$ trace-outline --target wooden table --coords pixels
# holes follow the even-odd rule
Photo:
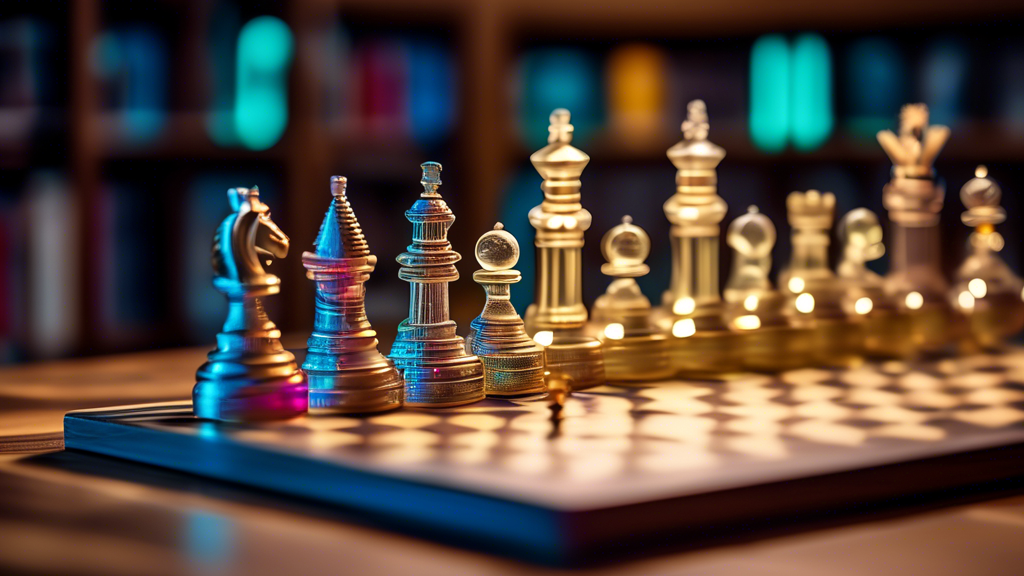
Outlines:
[[[195,367],[201,363],[206,350],[188,349],[22,366],[0,370],[0,572],[49,574],[277,574],[288,573],[545,574],[559,571],[419,539],[384,529],[365,519],[279,496],[105,458],[61,451],[61,419],[65,411],[78,408],[188,398]],[[981,502],[956,501],[955,505],[930,509],[876,510],[854,518],[818,519],[773,527],[769,533],[741,526],[727,544],[657,555],[586,570],[594,574],[621,572],[672,574],[1013,574],[1024,565],[1024,495],[1020,486],[1009,485],[993,500]]]

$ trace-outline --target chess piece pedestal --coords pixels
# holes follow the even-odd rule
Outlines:
[[[735,371],[739,368],[739,359],[736,354],[737,335],[728,328],[722,317],[724,307],[720,296],[718,275],[720,223],[727,212],[727,205],[717,192],[717,167],[726,154],[723,149],[707,140],[709,127],[707,112],[704,101],[696,100],[689,103],[687,119],[682,125],[684,139],[668,150],[667,155],[677,169],[676,192],[664,205],[664,212],[671,223],[672,271],[670,288],[664,293],[662,307],[652,315],[656,326],[668,336],[672,365],[678,373],[691,376],[708,376]]]
[[[485,289],[486,301],[482,313],[472,321],[470,335],[466,340],[466,350],[479,357],[483,365],[485,394],[490,397],[511,398],[544,394],[546,390],[544,379],[544,350],[527,335],[523,321],[510,302],[510,286],[521,281],[521,274],[512,268],[519,259],[519,245],[515,238],[498,223],[494,229],[481,236],[475,247],[476,259],[483,269],[474,272],[473,279]]]
[[[360,226],[346,196],[346,178],[336,175],[331,181],[332,200],[315,243],[315,252],[305,252],[301,257],[309,278],[316,283],[316,295],[314,329],[308,341],[307,355],[302,367],[309,381],[309,410],[310,414],[343,413],[352,414],[381,412],[401,407],[404,399],[404,381],[393,363],[378,351],[378,339],[365,314],[365,285],[378,260],[370,252]]]
[[[884,280],[866,267],[866,262],[880,258],[885,250],[882,241],[882,229],[875,214],[866,208],[857,208],[846,214],[838,225],[838,234],[844,246],[842,259],[837,269],[837,275],[847,288],[843,303],[843,307],[848,316],[860,319],[863,333],[863,347],[865,355],[876,358],[892,358],[899,359],[911,357],[915,352],[912,321],[908,316],[899,313],[899,305],[884,293]]]
[[[963,224],[975,228],[968,241],[969,254],[957,271],[949,299],[953,307],[967,320],[960,348],[967,350],[995,350],[1003,347],[1005,339],[1018,333],[1024,326],[1024,282],[1014,274],[998,254],[1004,245],[1003,237],[995,230],[995,226],[1005,221],[1005,210],[1000,206],[1001,188],[989,178],[985,166],[978,166],[975,178],[967,182],[961,190],[960,196],[967,210],[962,215]]]
[[[827,367],[848,368],[863,364],[863,324],[859,317],[848,315],[843,306],[847,287],[834,274],[828,266],[829,231],[833,221],[835,198],[833,194],[811,190],[805,193],[793,192],[787,198],[787,216],[793,231],[791,264],[779,277],[780,284],[786,290],[787,298],[786,312],[793,326],[811,331],[815,342],[814,364]]]
[[[483,366],[476,356],[466,353],[465,342],[456,332],[458,327],[449,317],[449,283],[460,278],[455,265],[461,258],[447,239],[447,231],[456,218],[437,191],[440,184],[440,163],[429,162],[422,164],[424,191],[405,216],[413,225],[412,245],[396,259],[401,266],[398,277],[410,283],[410,316],[399,324],[397,336],[389,357],[401,372],[406,384],[406,406],[445,407],[470,403],[484,399]]]
[[[580,177],[590,158],[571,144],[573,130],[568,110],[556,109],[550,116],[548,145],[531,155],[530,161],[545,180],[541,186],[545,200],[529,212],[530,223],[536,230],[535,242],[537,274],[535,296],[536,302],[527,309],[525,323],[527,333],[544,348],[548,369],[562,372],[573,378],[575,388],[581,390],[606,383],[602,342],[584,332],[588,314],[582,299],[582,251],[584,236],[592,221],[591,215],[581,204]]]
[[[604,274],[614,278],[605,293],[596,300],[590,324],[591,332],[603,342],[606,375],[609,381],[655,381],[671,378],[675,372],[669,358],[668,337],[650,324],[651,304],[641,291],[635,279],[648,273],[649,267],[644,263],[650,251],[650,239],[643,229],[632,224],[632,219],[626,215],[620,225],[614,227],[605,234],[601,244],[602,252],[607,262],[601,267]]]
[[[307,412],[307,383],[292,354],[284,349],[280,341],[280,331],[265,313],[261,298],[280,293],[280,278],[265,271],[261,262],[287,256],[290,240],[270,218],[269,208],[259,200],[258,188],[233,188],[227,193],[234,213],[223,221],[215,235],[213,249],[214,285],[228,300],[228,315],[222,330],[217,336],[217,348],[208,354],[208,361],[198,369],[192,395],[194,413],[198,418],[239,422],[287,419]]]
[[[741,366],[745,369],[760,372],[777,372],[805,367],[812,363],[816,344],[812,330],[792,326],[786,313],[787,298],[772,287],[769,277],[771,266],[771,252],[776,240],[776,229],[768,217],[760,213],[756,206],[751,206],[746,214],[739,217],[730,224],[727,233],[727,243],[733,250],[733,267],[724,291],[725,310],[723,314],[727,325],[736,333]]]

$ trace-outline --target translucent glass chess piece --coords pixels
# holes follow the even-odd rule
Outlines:
[[[573,378],[576,389],[584,389],[605,383],[605,371],[601,341],[583,332],[589,315],[582,299],[582,248],[584,244],[584,232],[591,226],[592,216],[581,204],[580,177],[590,157],[571,145],[573,130],[568,109],[556,109],[550,116],[548,145],[531,155],[530,160],[544,180],[541,188],[544,194],[544,202],[530,210],[529,219],[536,232],[535,238],[537,277],[534,303],[527,310],[525,320],[526,331],[545,349],[548,370],[564,372]]]
[[[843,307],[848,316],[862,318],[864,352],[867,356],[886,358],[901,358],[911,356],[915,351],[912,335],[912,323],[908,316],[901,314],[899,304],[884,292],[884,283],[881,276],[867,268],[866,263],[880,258],[885,252],[882,228],[875,213],[865,208],[857,208],[847,213],[840,221],[837,227],[838,237],[843,246],[841,259],[836,272],[846,288],[843,301]]]
[[[979,166],[974,177],[961,188],[960,197],[967,210],[961,216],[964,224],[975,229],[968,241],[968,255],[957,271],[950,295],[951,305],[967,319],[966,347],[971,348],[995,349],[1000,347],[1005,339],[1019,332],[1024,326],[1024,304],[1022,291],[1024,282],[1014,274],[998,254],[1005,244],[1002,237],[994,227],[1006,220],[1005,210],[1000,206],[1001,189],[997,183],[989,178],[987,168]]]
[[[410,283],[409,317],[401,322],[389,356],[401,372],[406,384],[406,406],[439,407],[467,404],[484,398],[483,366],[477,357],[466,353],[464,339],[456,334],[457,324],[449,318],[449,283],[460,278],[455,265],[462,257],[452,249],[446,233],[456,218],[439,193],[441,165],[435,162],[421,164],[423,192],[420,197],[406,213],[407,219],[413,224],[412,243],[397,259],[400,265],[399,278]]]
[[[316,239],[314,252],[304,252],[301,258],[309,279],[315,282],[316,291],[314,329],[308,341],[308,351],[302,367],[309,381],[309,413],[371,413],[402,407],[404,395],[404,381],[392,362],[379,352],[376,333],[368,321],[365,310],[365,285],[377,262],[376,256],[371,254],[361,228],[346,196],[347,179],[342,176],[332,176],[331,181],[332,201],[326,213]]]
[[[720,224],[727,212],[727,205],[717,192],[717,167],[725,155],[724,149],[708,141],[709,123],[704,101],[694,100],[688,104],[686,121],[682,123],[683,140],[669,149],[667,155],[676,168],[676,192],[664,205],[664,211],[671,224],[672,272],[669,289],[664,292],[661,307],[654,316],[657,327],[670,336],[669,345],[673,366],[677,372],[693,375],[714,374],[732,371],[738,367],[738,359],[734,353],[736,336],[726,325],[722,317],[723,305],[719,291],[719,246],[721,231]]]
[[[733,266],[723,293],[725,304],[724,317],[729,327],[739,335],[738,355],[744,368],[755,371],[774,372],[799,368],[811,364],[815,345],[812,329],[794,327],[786,313],[787,297],[774,289],[769,278],[772,265],[771,253],[776,241],[776,230],[770,219],[752,205],[746,214],[734,219],[727,231],[726,241],[733,251]]]
[[[193,412],[199,418],[230,421],[251,421],[285,419],[307,412],[307,383],[292,354],[284,349],[280,341],[281,332],[265,313],[261,298],[280,293],[280,278],[265,271],[264,264],[286,256],[289,250],[289,239],[271,218],[269,207],[260,201],[258,187],[229,189],[228,197],[232,212],[218,228],[213,241],[212,262],[215,273],[213,284],[228,300],[228,315],[222,330],[217,336],[217,348],[208,354],[208,361],[198,369],[193,394]]]
[[[877,134],[879,143],[893,162],[892,177],[883,190],[883,201],[892,224],[890,243],[890,269],[884,280],[885,292],[900,306],[900,313],[911,317],[913,342],[919,351],[938,352],[955,336],[957,329],[956,317],[947,300],[948,285],[941,271],[938,223],[944,200],[944,186],[937,179],[932,164],[951,134],[948,127],[928,125],[928,107],[923,104],[908,104],[901,109],[899,135],[885,129]]]
[[[592,311],[591,332],[602,341],[604,348],[606,377],[611,381],[654,381],[670,378],[674,373],[669,357],[667,336],[654,328],[650,321],[651,305],[635,280],[650,271],[645,261],[650,252],[650,238],[642,228],[633,224],[630,216],[624,216],[621,224],[610,229],[603,237],[601,247],[606,262],[602,267],[602,273],[613,278],[605,293],[596,299]]]
[[[544,350],[527,335],[523,321],[510,302],[510,287],[521,280],[521,273],[513,268],[519,260],[520,248],[515,236],[504,230],[502,223],[497,223],[494,229],[483,234],[476,243],[475,252],[476,258],[482,269],[474,272],[473,279],[486,291],[486,302],[480,315],[472,321],[470,335],[466,341],[467,350],[479,357],[483,365],[485,395],[495,397],[519,397],[528,395],[543,394],[546,390],[544,382]]]
[[[816,341],[814,364],[833,367],[851,367],[862,362],[863,340],[862,321],[858,315],[848,315],[843,307],[845,287],[828,265],[828,251],[835,207],[835,197],[831,192],[821,193],[815,189],[805,192],[791,192],[787,198],[787,216],[792,229],[792,251],[789,267],[779,275],[779,283],[787,297],[786,312],[794,326],[812,330]]]

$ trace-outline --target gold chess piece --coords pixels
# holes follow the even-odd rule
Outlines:
[[[309,381],[309,413],[369,413],[401,408],[404,397],[404,381],[392,362],[379,352],[376,333],[367,319],[365,309],[365,285],[377,262],[377,257],[371,254],[361,228],[346,196],[347,178],[334,175],[331,179],[332,200],[315,241],[315,251],[302,253],[302,261],[309,279],[315,281],[316,293],[314,328],[307,345],[307,354],[302,367]]]
[[[605,369],[601,341],[584,333],[588,312],[582,300],[582,248],[584,244],[584,232],[591,226],[592,216],[580,203],[580,177],[589,160],[589,156],[571,145],[573,130],[568,109],[556,109],[550,116],[548,145],[531,155],[530,160],[544,180],[541,188],[544,194],[544,201],[529,212],[529,221],[536,230],[535,238],[537,275],[535,297],[537,301],[527,309],[525,321],[526,330],[545,350],[547,367],[553,371],[564,372],[573,378],[576,389],[584,389],[605,383]]]
[[[603,274],[614,278],[604,294],[597,298],[592,311],[591,327],[603,344],[606,376],[610,381],[652,381],[670,378],[674,373],[669,357],[667,336],[654,328],[650,323],[651,305],[635,280],[649,272],[649,267],[644,263],[650,252],[650,239],[645,231],[632,223],[632,217],[623,216],[622,223],[610,229],[603,237],[601,247],[606,262],[601,269]]]
[[[998,349],[1003,343],[1004,339],[1017,333],[1024,327],[1024,282],[1014,274],[998,254],[1005,244],[1002,237],[994,227],[1006,220],[1005,210],[1000,206],[1001,189],[997,183],[989,178],[987,168],[979,165],[973,178],[962,187],[960,197],[967,210],[961,216],[963,223],[975,229],[969,238],[969,254],[957,271],[951,293],[951,303],[967,320],[968,346],[986,349]]]
[[[840,221],[837,227],[838,236],[843,245],[841,260],[837,268],[837,274],[846,287],[843,307],[848,316],[861,318],[864,339],[863,344],[865,354],[872,357],[899,358],[911,356],[916,351],[913,343],[911,319],[900,313],[898,304],[884,292],[884,282],[881,276],[867,268],[866,263],[882,257],[885,251],[882,228],[875,213],[865,208],[857,208],[847,213]]]
[[[790,266],[779,275],[779,283],[787,293],[786,311],[795,327],[812,329],[816,343],[814,362],[820,365],[838,367],[855,366],[862,362],[863,334],[860,319],[847,314],[843,307],[845,287],[828,266],[829,233],[833,222],[836,198],[831,192],[821,193],[815,189],[805,192],[791,192],[787,198],[787,216],[793,232]]]
[[[738,355],[744,368],[755,371],[774,372],[794,369],[806,366],[812,362],[815,345],[812,330],[792,326],[786,311],[787,297],[773,288],[769,276],[772,265],[771,253],[776,241],[776,230],[771,220],[754,206],[750,206],[747,213],[734,219],[727,231],[726,241],[733,251],[733,266],[723,293],[725,304],[724,317],[729,327],[739,335]]]
[[[228,197],[232,212],[217,229],[212,246],[212,262],[215,273],[213,284],[228,299],[228,314],[221,332],[217,336],[217,348],[208,354],[208,360],[198,369],[192,395],[194,414],[199,418],[229,421],[254,421],[292,418],[307,412],[307,381],[292,355],[280,343],[281,332],[265,313],[261,298],[280,293],[280,279],[263,268],[274,259],[287,257],[291,241],[271,218],[269,207],[260,200],[258,187],[229,189]]]
[[[664,212],[671,223],[672,271],[670,287],[663,295],[662,306],[654,315],[656,326],[670,336],[669,343],[672,365],[677,372],[697,375],[729,372],[736,369],[739,360],[733,352],[737,337],[726,325],[722,317],[723,303],[719,294],[719,256],[720,224],[727,212],[727,205],[717,192],[717,167],[726,154],[723,149],[707,140],[709,128],[707,111],[703,100],[694,100],[688,104],[686,121],[682,123],[683,140],[669,149],[667,155],[677,169],[676,192],[664,205]]]
[[[520,248],[515,236],[504,230],[502,223],[497,223],[494,228],[481,236],[475,245],[475,256],[482,269],[474,272],[473,279],[486,291],[486,300],[482,313],[472,321],[470,334],[466,341],[467,351],[478,356],[483,364],[485,394],[492,397],[516,397],[545,393],[544,380],[544,350],[527,335],[523,321],[510,302],[510,287],[521,280],[521,273],[513,268],[519,260]]]
[[[948,127],[928,124],[928,107],[923,104],[907,104],[900,111],[899,136],[886,129],[877,134],[878,141],[893,163],[891,180],[883,188],[883,201],[892,224],[890,242],[890,270],[884,279],[885,292],[898,304],[901,313],[911,318],[913,343],[919,351],[939,352],[957,332],[956,317],[947,299],[948,285],[941,271],[938,224],[944,200],[944,186],[938,182],[932,164],[951,134]]]
[[[442,407],[466,404],[484,399],[483,367],[478,357],[466,353],[464,339],[456,334],[457,324],[450,319],[449,298],[449,283],[460,278],[455,265],[462,257],[452,249],[446,233],[456,218],[439,193],[441,165],[435,162],[421,164],[423,192],[406,214],[406,218],[413,224],[412,243],[396,260],[400,265],[399,278],[410,283],[409,317],[401,322],[390,355],[406,382],[406,406]]]

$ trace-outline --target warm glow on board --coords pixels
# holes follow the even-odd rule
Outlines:
[[[691,336],[696,333],[694,319],[683,319],[677,321],[673,324],[672,331],[673,336],[679,338],[685,338]]]
[[[870,298],[866,297],[862,297],[857,300],[854,305],[854,309],[857,314],[861,315],[865,315],[871,312],[873,308],[873,302]]]
[[[805,314],[813,312],[815,305],[814,297],[808,293],[802,293],[796,299],[795,306],[798,311]]]

